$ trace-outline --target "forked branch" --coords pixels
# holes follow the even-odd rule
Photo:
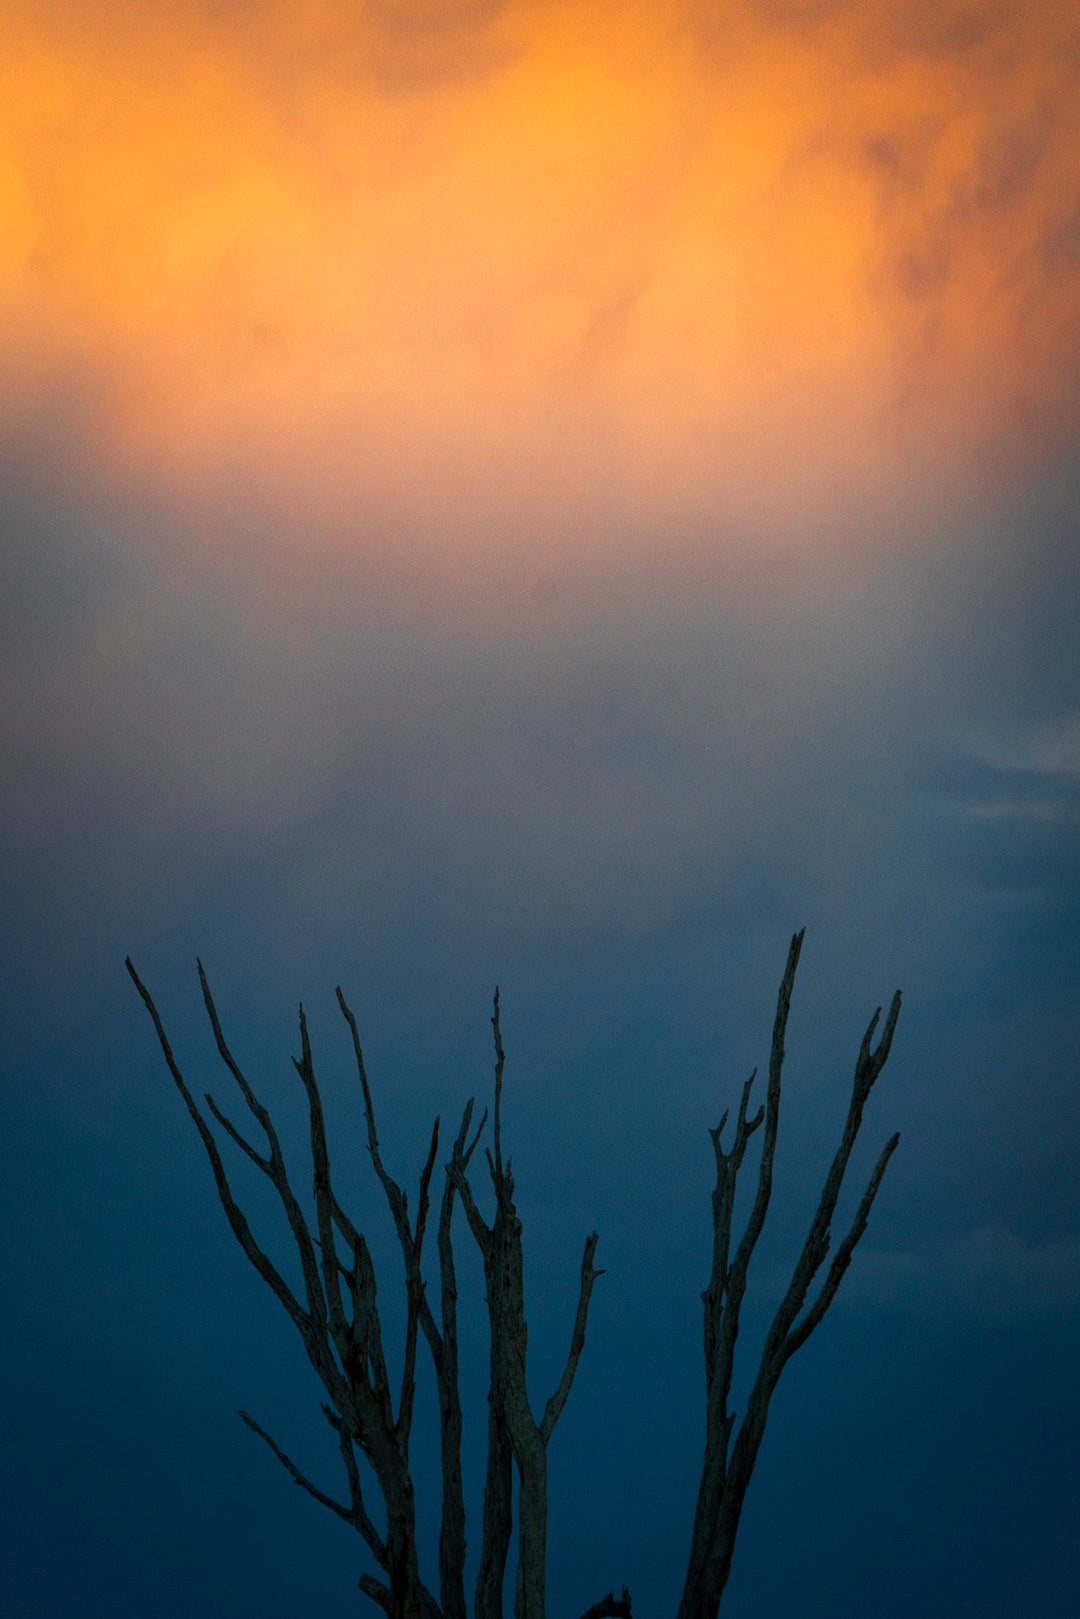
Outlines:
[[[503,1585],[513,1528],[512,1469],[519,1477],[515,1619],[545,1619],[547,1447],[567,1402],[584,1347],[596,1269],[597,1233],[585,1238],[574,1322],[563,1372],[537,1421],[527,1391],[523,1247],[510,1158],[503,1155],[502,1108],[505,1060],[497,988],[491,1020],[495,1057],[492,1145],[486,1159],[495,1198],[490,1224],[482,1213],[467,1172],[488,1115],[472,1130],[473,1100],[465,1106],[442,1183],[437,1230],[440,1302],[432,1309],[421,1268],[441,1131],[436,1117],[421,1170],[415,1220],[410,1219],[407,1195],[383,1162],[356,1020],[339,987],[336,998],[350,1031],[363,1102],[368,1152],[396,1231],[404,1268],[404,1349],[396,1402],[385,1355],[374,1268],[365,1235],[351,1220],[334,1191],[323,1109],[303,1007],[299,1011],[300,1056],[293,1060],[307,1099],[314,1231],[294,1191],[275,1127],[230,1050],[201,963],[199,984],[217,1049],[267,1147],[260,1152],[209,1095],[208,1115],[278,1194],[297,1252],[303,1284],[299,1297],[258,1243],[232,1192],[215,1135],[182,1076],[154,1002],[128,960],[128,971],[151,1017],[167,1066],[202,1140],[226,1217],[246,1256],[289,1314],[329,1398],[322,1408],[337,1438],[348,1487],[347,1503],[318,1488],[253,1417],[239,1413],[300,1487],[358,1532],[381,1573],[361,1575],[360,1588],[392,1619],[468,1619],[464,1586],[466,1527],[462,1480],[456,1273],[451,1239],[455,1199],[459,1197],[483,1263],[490,1338],[488,1448],[473,1619],[503,1619]],[[896,993],[875,1047],[876,1012],[861,1042],[845,1124],[787,1289],[766,1334],[746,1408],[738,1425],[730,1404],[737,1340],[750,1267],[771,1202],[787,1024],[804,933],[793,936],[777,999],[764,1102],[750,1114],[755,1073],[742,1085],[729,1148],[722,1143],[729,1113],[710,1134],[715,1162],[711,1269],[702,1297],[706,1392],[705,1451],[679,1619],[714,1619],[727,1579],[742,1507],[782,1367],[821,1323],[864,1233],[898,1135],[883,1146],[850,1225],[830,1257],[832,1224],[869,1095],[889,1055],[901,1004]],[[417,1345],[422,1332],[431,1354],[438,1390],[442,1483],[438,1602],[420,1579],[409,1446],[415,1403]],[[761,1150],[746,1225],[736,1241],[732,1231],[739,1173],[755,1134]],[[385,1533],[375,1526],[363,1502],[359,1458],[374,1471],[385,1511]],[[610,1591],[580,1619],[632,1619],[626,1588],[618,1599]]]
[[[732,1447],[735,1414],[728,1410],[740,1316],[749,1265],[769,1207],[778,1124],[784,1045],[794,979],[803,940],[802,930],[792,938],[774,1020],[766,1103],[752,1119],[746,1117],[754,1074],[743,1086],[732,1148],[725,1154],[720,1137],[728,1114],[711,1134],[716,1162],[716,1183],[713,1195],[713,1253],[710,1279],[703,1296],[706,1375],[706,1443],[687,1575],[678,1619],[714,1619],[728,1575],[743,1503],[766,1424],[770,1400],[785,1364],[818,1326],[836,1293],[856,1246],[866,1228],[870,1211],[899,1136],[893,1135],[882,1150],[851,1225],[834,1256],[814,1302],[802,1313],[812,1284],[828,1254],[832,1219],[870,1091],[888,1056],[901,1004],[899,990],[894,996],[878,1046],[871,1043],[881,1013],[878,1008],[861,1043],[844,1130],[789,1285],[767,1333],[753,1386]],[[729,1256],[737,1177],[749,1137],[764,1122],[756,1191],[748,1222],[732,1261]]]
[[[256,1097],[227,1044],[204,971],[198,964],[204,1002],[219,1053],[268,1142],[268,1155],[259,1154],[208,1096],[208,1108],[226,1133],[276,1188],[298,1251],[307,1307],[301,1304],[255,1239],[232,1192],[214,1135],[197,1106],[177,1064],[155,1004],[129,959],[126,967],[149,1012],[169,1070],[202,1139],[226,1216],[248,1259],[278,1297],[297,1328],[331,1403],[323,1408],[337,1434],[351,1494],[348,1508],[314,1485],[255,1420],[242,1412],[243,1421],[266,1442],[297,1484],[357,1530],[390,1579],[387,1587],[365,1575],[391,1619],[431,1619],[441,1611],[420,1580],[416,1544],[413,1486],[409,1468],[408,1443],[414,1397],[416,1329],[424,1303],[420,1263],[430,1184],[437,1151],[437,1122],[421,1181],[417,1220],[406,1247],[406,1349],[397,1413],[393,1408],[375,1299],[375,1278],[366,1241],[341,1208],[332,1185],[322,1104],[315,1077],[306,1019],[300,1008],[301,1055],[294,1062],[308,1099],[317,1237],[313,1236],[290,1181],[281,1147],[270,1115]],[[354,1449],[360,1450],[372,1467],[383,1498],[387,1525],[385,1538],[376,1531],[363,1503]],[[350,1245],[350,1264],[336,1250],[335,1228]],[[384,1170],[381,1176],[396,1220],[398,1211]],[[349,1287],[349,1310],[341,1293],[342,1276]],[[370,1116],[371,1105],[365,1079],[365,1102]],[[398,1192],[401,1214],[405,1215],[405,1198]]]
[[[526,1385],[527,1330],[524,1303],[522,1229],[513,1200],[514,1183],[509,1159],[504,1164],[501,1149],[501,1100],[505,1055],[501,1037],[498,992],[496,988],[492,1019],[495,1059],[494,1154],[487,1155],[496,1204],[492,1225],[485,1224],[462,1164],[453,1158],[447,1169],[460,1194],[472,1232],[483,1257],[491,1339],[488,1470],[485,1491],[485,1552],[491,1555],[482,1565],[477,1590],[476,1619],[491,1619],[500,1612],[501,1578],[510,1537],[509,1462],[511,1453],[519,1474],[518,1562],[514,1619],[544,1619],[547,1495],[547,1444],[568,1398],[584,1344],[589,1303],[596,1278],[603,1273],[592,1266],[599,1236],[592,1232],[586,1240],[581,1267],[579,1297],[566,1366],[539,1423],[534,1419]]]

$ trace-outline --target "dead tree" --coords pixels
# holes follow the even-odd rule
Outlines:
[[[169,1070],[202,1139],[227,1219],[246,1256],[274,1292],[296,1327],[330,1401],[321,1408],[338,1438],[349,1491],[348,1503],[337,1501],[306,1478],[270,1435],[245,1411],[241,1418],[265,1441],[298,1485],[352,1526],[361,1536],[386,1579],[364,1574],[359,1585],[393,1619],[466,1619],[464,1576],[466,1540],[461,1470],[462,1415],[458,1389],[457,1292],[451,1237],[454,1192],[464,1190],[472,1218],[484,1229],[465,1174],[488,1113],[469,1141],[474,1100],[466,1104],[443,1187],[438,1234],[442,1325],[435,1322],[420,1271],[439,1132],[436,1117],[420,1182],[416,1218],[410,1222],[406,1195],[384,1166],[356,1021],[339,988],[337,999],[350,1029],[363,1097],[370,1157],[386,1197],[401,1247],[406,1279],[405,1347],[396,1411],[383,1347],[374,1269],[366,1240],[343,1209],[332,1187],[324,1120],[303,1007],[299,1013],[301,1056],[293,1059],[308,1101],[316,1234],[312,1233],[290,1181],[275,1127],[227,1046],[202,963],[197,964],[203,998],[219,1054],[266,1138],[269,1152],[260,1155],[207,1093],[205,1103],[220,1127],[276,1188],[296,1245],[305,1289],[302,1304],[257,1242],[231,1191],[215,1136],[181,1075],[154,1001],[128,958],[126,966],[150,1014]],[[511,1534],[510,1463],[515,1458],[521,1475],[518,1589],[528,1594],[530,1616],[542,1619],[546,1473],[531,1464],[529,1446],[543,1450],[568,1395],[584,1339],[596,1236],[589,1237],[568,1366],[535,1434],[528,1434],[522,1415],[525,1327],[521,1270],[520,1225],[512,1208],[509,1163],[502,1172],[499,1115],[503,1059],[496,992],[493,1024],[497,1054],[495,1128],[498,1252],[517,1282],[495,1291],[500,1304],[492,1316],[492,1360],[510,1369],[493,1382],[490,1401],[493,1442],[489,1447],[477,1613],[501,1617],[502,1581]],[[417,1554],[414,1493],[409,1461],[418,1335],[422,1330],[432,1355],[439,1397],[443,1504],[439,1556],[439,1600],[421,1581]],[[381,1536],[364,1503],[357,1455],[369,1463],[383,1498],[387,1532]],[[626,1590],[618,1600],[611,1593],[587,1610],[587,1619],[631,1619]]]
[[[820,1322],[836,1294],[855,1247],[866,1228],[868,1215],[900,1135],[894,1134],[883,1147],[851,1225],[839,1245],[813,1303],[804,1311],[808,1292],[827,1255],[833,1215],[869,1093],[888,1056],[901,1003],[899,990],[894,995],[877,1048],[870,1047],[881,1009],[876,1011],[861,1042],[844,1130],[789,1286],[767,1332],[756,1376],[732,1446],[735,1413],[728,1411],[740,1314],[752,1255],[763,1227],[771,1195],[786,1030],[793,984],[805,929],[792,938],[774,1020],[766,1100],[751,1119],[746,1116],[756,1070],[743,1085],[731,1148],[726,1153],[720,1143],[728,1112],[710,1134],[717,1164],[713,1200],[713,1246],[711,1276],[703,1296],[706,1385],[706,1446],[694,1520],[689,1565],[677,1619],[714,1619],[729,1572],[742,1508],[766,1424],[770,1401],[784,1366]],[[731,1229],[737,1178],[750,1137],[764,1123],[755,1197],[741,1240],[730,1258]]]
[[[596,1232],[585,1240],[577,1307],[565,1369],[538,1422],[527,1394],[522,1229],[513,1201],[511,1162],[502,1155],[501,1108],[504,1061],[496,989],[493,1017],[495,1068],[492,1149],[486,1153],[496,1205],[490,1226],[485,1222],[466,1172],[488,1114],[470,1137],[474,1100],[467,1102],[446,1169],[438,1221],[439,1320],[430,1306],[420,1267],[440,1131],[436,1117],[420,1181],[416,1217],[410,1221],[406,1194],[383,1165],[357,1024],[339,988],[336,996],[350,1030],[364,1105],[368,1150],[394,1222],[405,1270],[405,1341],[396,1410],[383,1346],[374,1270],[366,1239],[343,1209],[332,1187],[324,1119],[303,1009],[299,1013],[301,1056],[294,1060],[308,1103],[315,1231],[311,1229],[290,1182],[275,1127],[231,1055],[201,963],[198,967],[203,999],[219,1053],[269,1146],[261,1155],[207,1094],[208,1112],[278,1192],[298,1253],[304,1286],[302,1303],[256,1240],[231,1191],[214,1133],[198,1107],[177,1065],[156,1006],[129,959],[126,966],[150,1014],[166,1063],[204,1144],[224,1211],[244,1253],[286,1309],[329,1398],[322,1408],[338,1440],[348,1488],[348,1502],[340,1502],[311,1483],[251,1415],[239,1414],[273,1451],[296,1483],[358,1531],[384,1578],[364,1573],[359,1586],[392,1619],[468,1619],[464,1585],[466,1528],[461,1469],[462,1414],[458,1386],[457,1287],[451,1237],[455,1195],[460,1197],[484,1266],[490,1337],[488,1442],[479,1566],[472,1619],[502,1619],[504,1577],[513,1528],[512,1472],[517,1468],[518,1555],[514,1619],[545,1619],[547,1444],[565,1406],[584,1344],[595,1270]],[[715,1619],[730,1566],[742,1506],[763,1435],[772,1394],[785,1363],[819,1323],[833,1298],[861,1235],[898,1135],[885,1145],[855,1216],[808,1308],[805,1300],[829,1250],[831,1221],[868,1095],[888,1055],[901,1000],[895,995],[877,1048],[870,1048],[880,1008],[862,1041],[845,1129],[790,1284],[768,1332],[745,1413],[731,1444],[736,1415],[728,1410],[740,1313],[750,1263],[770,1202],[787,1018],[803,932],[791,944],[774,1023],[766,1101],[752,1119],[747,1116],[754,1075],[744,1084],[730,1151],[720,1145],[727,1114],[711,1133],[716,1161],[712,1271],[705,1294],[706,1444],[680,1619]],[[438,1600],[421,1579],[416,1540],[416,1510],[409,1458],[418,1338],[422,1332],[432,1356],[439,1402],[442,1486]],[[736,1179],[750,1137],[764,1123],[756,1192],[744,1234],[730,1257]],[[358,1457],[369,1463],[382,1497],[387,1527],[382,1535],[365,1508]],[[632,1619],[626,1588],[591,1605],[581,1619]]]

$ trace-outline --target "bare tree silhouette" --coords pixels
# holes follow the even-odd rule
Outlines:
[[[292,1319],[329,1400],[321,1407],[338,1440],[348,1492],[343,1502],[317,1488],[248,1412],[239,1414],[272,1450],[294,1481],[358,1532],[382,1576],[364,1572],[359,1586],[392,1619],[468,1619],[465,1586],[466,1521],[461,1464],[463,1421],[458,1379],[457,1286],[451,1235],[455,1198],[459,1197],[484,1265],[490,1340],[488,1445],[474,1619],[502,1619],[504,1578],[514,1522],[513,1469],[518,1471],[515,1619],[545,1619],[547,1445],[568,1398],[584,1345],[598,1238],[594,1232],[584,1242],[578,1302],[565,1368],[538,1421],[527,1394],[522,1229],[514,1204],[510,1158],[502,1158],[501,1107],[504,1062],[497,989],[492,1019],[496,1057],[491,1147],[486,1154],[496,1207],[487,1224],[467,1172],[488,1115],[472,1130],[474,1099],[468,1100],[445,1167],[436,1236],[440,1299],[437,1321],[420,1270],[440,1137],[436,1118],[411,1219],[406,1194],[383,1164],[357,1023],[339,988],[336,997],[351,1034],[365,1112],[368,1150],[397,1232],[407,1285],[404,1348],[395,1404],[367,1241],[344,1210],[332,1186],[324,1118],[303,1009],[299,1013],[301,1055],[293,1059],[308,1101],[314,1229],[291,1184],[276,1130],[229,1049],[202,964],[197,965],[203,998],[219,1054],[267,1143],[260,1153],[207,1094],[205,1105],[220,1128],[275,1187],[296,1245],[303,1280],[302,1301],[258,1243],[233,1195],[214,1133],[183,1078],[155,1003],[128,958],[127,969],[149,1011],[166,1063],[202,1139],[225,1214],[241,1248]],[[742,1507],[764,1432],[771,1398],[785,1364],[825,1316],[862,1233],[898,1136],[885,1143],[852,1222],[808,1305],[808,1294],[829,1253],[831,1224],[867,1098],[888,1056],[901,1002],[896,992],[876,1048],[871,1046],[880,1008],[861,1042],[846,1124],[787,1290],[767,1333],[741,1422],[729,1408],[739,1322],[749,1268],[770,1202],[788,1012],[804,933],[792,938],[774,1021],[766,1098],[752,1118],[747,1116],[754,1074],[743,1087],[729,1151],[720,1145],[728,1113],[711,1133],[716,1162],[711,1275],[703,1296],[706,1381],[705,1451],[679,1619],[714,1619],[729,1573]],[[422,1333],[431,1354],[438,1392],[443,1487],[437,1598],[421,1578],[409,1447],[414,1408],[418,1338]],[[744,1232],[731,1254],[736,1181],[750,1137],[763,1126],[756,1190]],[[581,1619],[632,1619],[626,1587],[595,1602]],[[360,1460],[370,1468],[382,1498],[386,1528],[382,1534],[365,1507]]]

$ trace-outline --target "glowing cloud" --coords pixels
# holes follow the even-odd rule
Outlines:
[[[157,4],[151,8],[2,2],[0,53],[8,65],[0,114],[0,336],[8,428],[43,434],[60,411],[86,459],[123,484],[171,490],[211,547],[235,545],[240,498],[265,554],[332,545],[373,558],[392,535],[406,552],[492,560],[622,546],[650,551],[677,532],[708,548],[722,531],[821,540],[850,511],[885,510],[915,484],[936,489],[1051,454],[1076,427],[1080,321],[1080,29],[1074,4],[1043,0],[996,4],[644,3],[583,0],[399,0]]]

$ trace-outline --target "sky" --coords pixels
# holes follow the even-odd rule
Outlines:
[[[358,1016],[387,1165],[415,1186],[434,1118],[492,1093],[491,994],[499,984],[507,1061],[504,1128],[524,1224],[533,1404],[552,1392],[569,1338],[584,1234],[601,1234],[585,1355],[550,1451],[549,1613],[567,1619],[626,1583],[639,1619],[673,1612],[682,1588],[705,1429],[700,1294],[708,1278],[712,1152],[707,1133],[766,1055],[790,934],[807,927],[792,1007],[774,1201],[752,1284],[737,1404],[839,1136],[859,1040],[875,1008],[904,991],[894,1049],[868,1108],[847,1208],[894,1129],[902,1138],[837,1303],[782,1377],[740,1531],[724,1619],[1062,1618],[1075,1612],[1080,1275],[1080,18],[1059,0],[364,0],[165,0],[137,9],[95,0],[0,0],[0,1029],[3,1269],[4,1610],[19,1619],[280,1619],[361,1612],[359,1540],[302,1493],[234,1413],[246,1408],[330,1491],[342,1481],[301,1344],[228,1232],[205,1158],[123,966],[128,953],[159,1004],[189,1085],[236,1113],[201,1007],[194,957],[204,961],[229,1039],[305,1180],[296,1005],[304,1001],[341,1184],[376,1253],[389,1333],[401,1265],[366,1155],[339,983]],[[479,1260],[460,1220],[471,1565],[478,1545],[486,1354]],[[423,1565],[434,1582],[438,1500],[430,1380],[421,1386],[415,1447]],[[276,1254],[289,1237],[234,1153],[233,1189]]]

